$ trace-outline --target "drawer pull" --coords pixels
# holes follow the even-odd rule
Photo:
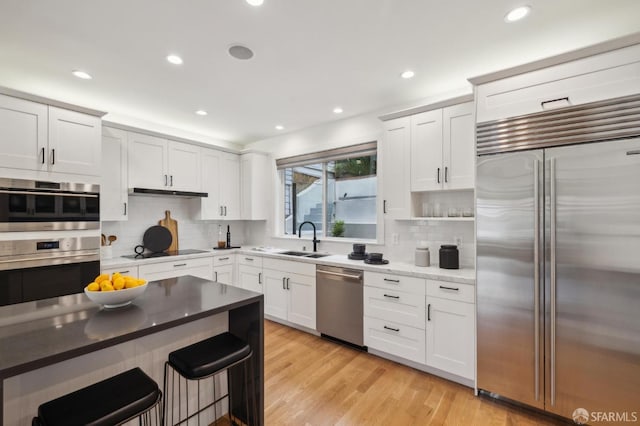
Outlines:
[[[640,155],[640,150],[630,150],[632,151],[627,151],[626,154],[627,156],[634,155]]]
[[[428,304],[427,307],[427,321],[431,321],[430,314],[430,308],[431,304]]]
[[[395,328],[389,327],[385,325],[384,328],[385,329],[390,330],[395,332],[399,332],[400,331],[399,328]]]
[[[439,286],[440,289],[456,291],[459,291],[459,288],[450,287],[444,286]]]
[[[224,261],[229,260],[229,257],[223,257],[219,258],[220,261]]]
[[[258,275],[258,284],[262,284],[262,273],[261,271]]]
[[[185,266],[188,264],[186,263],[183,263],[179,264],[175,264],[172,266],[176,267],[180,267]]]
[[[254,261],[254,258],[245,257],[245,260],[250,261]]]
[[[131,272],[128,270],[124,270],[126,271],[119,271],[120,274],[125,274]]]
[[[387,295],[389,294],[384,294],[383,296],[388,298],[399,299],[399,296]]]
[[[384,281],[389,282],[398,283],[401,281],[397,279],[392,279],[384,278]]]
[[[547,109],[547,107],[558,108],[558,107],[571,105],[570,100],[569,102],[569,97],[561,97],[563,98],[559,98],[545,101],[541,102],[541,106],[543,109]]]

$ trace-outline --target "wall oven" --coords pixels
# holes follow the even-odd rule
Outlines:
[[[100,273],[100,236],[99,185],[33,181],[0,178],[0,306],[49,298],[82,292],[85,285]]]
[[[53,230],[75,230],[100,229],[99,192],[99,185],[36,181],[0,178],[0,232],[11,232]]]

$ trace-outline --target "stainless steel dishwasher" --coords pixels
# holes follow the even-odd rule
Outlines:
[[[364,347],[363,330],[363,271],[352,269],[321,265],[316,266],[316,276],[317,330],[324,336],[338,339],[360,347]]]

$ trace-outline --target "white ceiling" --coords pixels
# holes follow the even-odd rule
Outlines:
[[[262,7],[252,7],[242,0],[1,0],[0,5],[0,85],[109,112],[107,119],[129,124],[133,121],[156,123],[213,138],[243,144],[337,119],[332,109],[338,105],[344,108],[342,118],[466,88],[470,91],[466,78],[509,67],[640,31],[640,0],[266,0]],[[523,1],[534,8],[528,19],[507,25],[502,16]],[[237,42],[253,48],[255,55],[251,61],[239,61],[228,56],[227,48]],[[168,53],[177,53],[185,60],[182,66],[171,65],[164,59]],[[94,79],[83,81],[71,75],[73,69],[86,70]],[[402,80],[398,74],[409,68],[417,73],[412,80]],[[193,114],[196,109],[208,110],[206,118]],[[283,132],[274,129],[276,123],[287,127]]]

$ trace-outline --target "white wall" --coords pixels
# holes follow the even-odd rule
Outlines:
[[[425,105],[465,94],[463,90],[457,92],[419,101],[413,103],[344,119],[307,129],[252,143],[246,148],[267,152],[275,159],[381,139],[383,132],[382,122],[378,119],[380,115],[420,105]],[[382,252],[386,258],[392,261],[413,262],[416,241],[425,240],[429,242],[432,264],[438,263],[438,247],[443,243],[455,244],[457,239],[461,240],[460,255],[461,265],[470,266],[474,265],[474,231],[473,222],[448,223],[442,222],[414,222],[385,219],[384,228],[384,244],[375,245],[367,244],[367,252]],[[245,231],[246,244],[279,247],[300,250],[304,245],[308,251],[313,247],[308,239],[274,237],[276,209],[274,202],[280,199],[278,188],[280,184],[275,167],[275,162],[272,162],[271,179],[274,196],[268,198],[270,205],[265,206],[269,213],[267,221],[247,223]],[[319,246],[319,251],[325,251],[337,254],[349,254],[352,250],[352,242],[345,242],[338,239],[324,239]],[[397,234],[397,244],[394,244],[394,238]],[[277,221],[283,220],[278,216]]]

